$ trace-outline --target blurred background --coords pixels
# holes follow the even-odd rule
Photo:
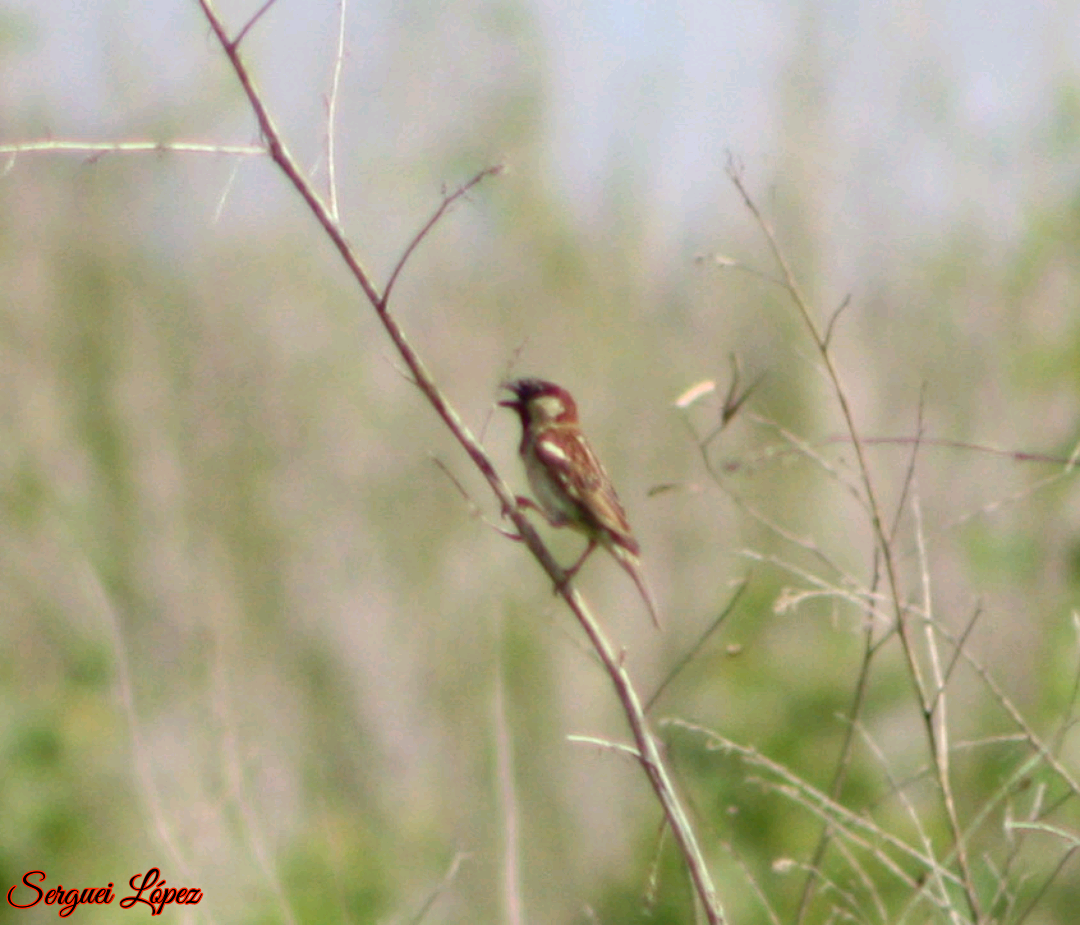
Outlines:
[[[988,10],[974,3],[466,3],[348,4],[335,139],[340,222],[380,286],[444,194],[493,163],[508,167],[456,204],[408,262],[390,306],[452,401],[519,492],[518,422],[493,404],[506,375],[540,375],[569,387],[629,512],[667,622],[657,637],[626,574],[598,555],[578,579],[649,697],[714,623],[743,579],[747,590],[652,709],[717,730],[829,789],[871,626],[881,640],[843,803],[888,824],[900,782],[923,774],[929,757],[910,682],[887,621],[827,590],[883,588],[868,517],[848,486],[860,484],[834,392],[726,169],[733,161],[774,229],[822,326],[847,298],[830,344],[861,434],[909,439],[867,448],[877,494],[894,532],[903,595],[957,634],[979,615],[964,645],[1076,774],[1076,737],[1068,734],[1076,669],[1080,507],[1066,463],[1079,443],[1080,9],[1063,3]],[[11,146],[37,140],[257,143],[255,121],[196,2],[8,2],[0,11],[0,881],[4,893],[30,869],[46,871],[45,887],[117,885],[155,865],[171,886],[201,887],[204,901],[166,914],[182,922],[512,922],[515,898],[533,922],[693,921],[681,865],[640,768],[568,735],[629,739],[610,685],[533,559],[473,515],[499,520],[490,492],[405,375],[370,307],[294,191],[267,159],[211,154],[11,153]],[[1042,766],[1016,776],[1032,753],[978,672],[965,662],[951,677],[950,722],[960,744],[953,769],[979,878],[1005,921],[1073,922],[1080,887],[1061,842],[1044,835],[1009,843],[1001,821],[1053,805],[1055,826],[1076,832],[1075,794]],[[668,752],[733,922],[794,921],[821,823],[695,734],[668,728]],[[326,188],[326,122],[340,12],[336,3],[280,0],[244,38],[243,53],[297,159]],[[816,898],[803,921],[899,921],[912,888],[885,876],[859,910],[851,865],[833,858],[835,893]],[[753,391],[742,412],[711,442],[734,352]],[[946,838],[932,787],[922,780],[911,798],[932,837]],[[219,12],[235,34],[259,4],[221,0]],[[674,400],[704,378],[719,390],[684,410]],[[563,562],[579,554],[581,539],[544,530]],[[77,910],[84,922],[116,922],[116,905]],[[41,906],[0,919],[36,923],[57,913]],[[912,445],[922,435],[967,446]]]

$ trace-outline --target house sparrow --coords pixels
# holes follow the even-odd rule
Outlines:
[[[523,433],[519,450],[536,503],[520,496],[517,504],[537,509],[554,527],[570,526],[588,537],[588,547],[566,574],[567,582],[574,576],[598,544],[606,547],[636,584],[658,629],[660,625],[656,604],[641,572],[639,548],[609,477],[581,430],[576,405],[571,395],[561,387],[541,379],[525,378],[506,383],[502,386],[514,394],[515,399],[498,402],[500,406],[515,409],[521,420]]]

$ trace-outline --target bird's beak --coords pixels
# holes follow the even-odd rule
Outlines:
[[[499,401],[497,404],[502,407],[517,409],[521,408],[521,402],[516,391],[510,383],[503,383],[500,387],[514,393],[514,398],[512,399]]]

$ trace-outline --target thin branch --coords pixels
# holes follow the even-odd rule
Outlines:
[[[233,714],[228,689],[229,667],[225,662],[221,645],[217,645],[214,652],[213,677],[217,693],[213,700],[214,712],[220,728],[221,746],[232,805],[236,808],[240,829],[254,856],[257,865],[278,903],[280,916],[287,925],[296,925],[297,920],[288,901],[286,893],[259,822],[259,816],[249,798],[243,761],[241,755],[243,750],[236,719]]]
[[[896,511],[889,535],[890,541],[895,541],[898,533],[907,499],[911,491],[914,480],[919,451],[923,444],[924,416],[926,392],[926,384],[921,388],[916,418],[916,434],[913,442],[900,493],[896,506]]]
[[[828,321],[823,340],[823,345],[826,350],[829,347],[836,322],[844,311],[848,308],[851,302],[851,295],[847,294]]]
[[[860,493],[858,485],[851,482],[844,474],[837,465],[828,460],[814,449],[813,444],[797,435],[773,420],[749,412],[747,417],[755,423],[773,430],[785,439],[800,454],[816,463],[850,494],[859,506],[868,511],[866,498]]]
[[[1074,474],[1075,466],[1072,459],[1050,454],[1006,449],[951,439],[927,437],[921,434],[910,436],[861,437],[862,446],[911,445],[917,443],[923,447],[947,449],[968,450],[983,454],[1002,457],[1017,462],[1026,462],[1062,466],[1064,471],[1056,473],[1049,477],[1051,481]],[[733,472],[757,464],[760,459],[778,459],[798,451],[793,449],[785,451],[770,448],[767,452],[751,458],[750,462],[729,462],[724,465],[725,471]],[[820,446],[851,443],[850,437],[845,435],[831,435],[812,445]]]
[[[393,270],[384,290],[382,301],[384,307],[388,302],[391,291],[399,275],[414,251],[442,217],[452,203],[463,196],[474,187],[489,176],[496,176],[504,170],[503,165],[494,165],[481,171],[451,194],[444,195],[442,203],[408,245]]]
[[[62,140],[42,140],[0,145],[0,156],[5,154],[15,156],[25,153],[76,153],[96,155],[115,153],[127,154],[164,153],[192,153],[241,156],[264,156],[267,152],[266,145],[227,145],[190,142],[161,142],[147,141],[97,142]]]
[[[1056,738],[1055,750],[1060,749],[1069,730],[1075,722],[1077,701],[1080,696],[1080,645],[1076,645],[1080,642],[1080,615],[1074,610],[1071,615],[1071,620],[1074,633],[1074,670],[1072,691],[1068,703],[1068,708]]]
[[[114,661],[115,693],[127,724],[140,801],[161,846],[172,865],[186,882],[194,882],[198,880],[181,849],[179,842],[167,819],[164,796],[156,781],[136,705],[127,644],[120,616],[96,569],[80,555],[75,572],[76,578],[83,584],[92,609],[96,609],[107,623],[110,633]]]
[[[335,221],[339,221],[336,174],[336,120],[345,45],[346,0],[338,0],[338,25],[337,40],[330,92],[327,101],[326,159],[327,163],[329,208],[331,215]]]
[[[970,450],[990,455],[1002,456],[1017,462],[1036,462],[1062,466],[1069,470],[1075,468],[1072,456],[1068,459],[1049,454],[1010,450],[963,441],[940,438],[928,438],[916,433],[916,436],[894,437],[863,437],[861,441],[864,446],[899,444],[909,444],[917,441],[925,446],[953,449]],[[849,437],[833,437],[826,439],[825,443],[847,442]]]
[[[733,611],[749,584],[749,577],[741,581],[731,599],[679,661],[675,664],[647,702],[645,708],[646,713],[650,713],[653,707],[673,680],[696,658],[705,644]]]
[[[900,802],[928,856],[935,857],[935,846],[920,818],[917,810],[908,795],[906,783],[896,780],[890,768],[889,761],[878,744],[860,722],[858,731],[862,740],[877,759],[882,772],[889,783],[890,793]],[[936,858],[932,872],[932,877],[926,881],[937,884],[941,903],[946,906],[948,902],[948,890],[940,876],[942,862]],[[873,808],[869,807],[866,811],[871,812]],[[917,897],[912,897],[912,904]]]
[[[224,211],[226,202],[235,182],[239,172],[239,161],[234,161],[230,170],[214,211],[212,220],[215,225],[219,222]]]
[[[723,269],[733,269],[771,284],[779,288],[787,289],[783,280],[768,273],[721,254],[713,254],[711,255],[699,255],[694,258],[697,264],[703,265],[709,262]]]
[[[1026,720],[1012,701],[1000,687],[986,668],[968,649],[961,649],[962,658],[973,668],[1003,709],[1021,732],[1030,746],[1067,786],[1072,797],[1080,796],[1080,782],[1055,754],[1053,749],[1044,742]]]
[[[639,750],[628,745],[594,736],[575,734],[571,734],[566,737],[568,742],[596,747],[602,750],[611,752],[620,756],[631,758],[636,762],[641,760],[641,754]]]
[[[264,14],[278,1],[276,0],[266,0],[262,7],[252,16],[231,44],[231,50],[236,51],[247,34]]]
[[[497,524],[485,517],[482,510],[469,493],[461,481],[457,478],[440,458],[432,454],[430,457],[435,466],[441,471],[456,489],[466,503],[472,516],[478,519],[487,526],[504,537],[513,541],[521,541],[520,535]]]
[[[953,654],[944,672],[944,682],[929,705],[931,710],[935,709],[937,698],[941,696],[961,658],[961,654],[971,633],[982,615],[982,605],[977,605],[974,609],[970,618],[960,635],[953,644]]]
[[[929,658],[934,687],[933,694],[925,706],[928,722],[936,726],[935,742],[939,751],[933,761],[953,838],[955,854],[962,870],[969,870],[965,837],[959,822],[951,780],[951,764],[950,729],[948,721],[946,689],[947,677],[943,671],[938,640],[935,630],[936,621],[933,615],[933,602],[922,521],[921,505],[917,495],[912,502],[914,517],[914,530],[917,546],[923,595],[925,649]]]
[[[1014,920],[1019,925],[1027,920],[1028,916],[1032,914],[1036,906],[1044,897],[1050,886],[1076,853],[1077,847],[1075,843],[1070,845],[1067,851],[1062,855],[1054,869],[1047,877],[1041,888],[1035,892],[1025,910],[1018,914]]]
[[[515,783],[513,752],[513,739],[508,718],[502,661],[502,657],[497,661],[495,682],[493,727],[495,732],[496,773],[500,814],[503,824],[503,848],[502,852],[503,890],[505,921],[510,925],[522,925],[526,920],[525,910],[521,886],[521,861],[519,839],[518,801]]]
[[[456,878],[462,863],[471,856],[467,853],[459,850],[454,856],[447,870],[439,884],[434,888],[417,914],[410,921],[410,925],[419,925],[433,907],[435,903],[447,890]]]
[[[528,343],[527,336],[512,352],[498,380],[499,384],[505,382],[512,378],[512,372],[516,367],[521,355]],[[480,429],[480,441],[486,440],[487,429],[498,406],[496,401],[492,401],[489,405]]]
[[[874,644],[874,619],[875,611],[872,601],[880,579],[880,573],[876,565],[879,557],[875,556],[875,567],[869,587],[869,597],[865,610],[867,615],[864,636],[864,647],[851,704],[848,710],[844,740],[841,746],[829,794],[830,799],[839,802],[847,779],[854,753],[856,729],[869,695],[870,672],[876,650]],[[815,891],[816,878],[812,873],[818,870],[832,840],[830,827],[824,824],[809,865],[810,871],[803,886],[796,923],[804,921]]]
[[[817,558],[829,569],[849,582],[853,586],[857,585],[854,578],[849,575],[820,548],[809,539],[795,535],[781,526],[738,494],[728,488],[710,458],[708,442],[716,432],[700,438],[685,414],[681,418],[694,440],[706,471],[714,483],[745,513],[780,538],[806,551]],[[810,445],[773,422],[753,414],[747,414],[751,420],[776,430],[796,448],[791,451],[805,456],[820,466],[841,485],[852,493],[858,503],[862,503],[856,488],[845,481],[841,473],[821,455],[814,452]],[[703,383],[683,394],[675,407],[689,407],[695,399],[694,393],[704,394],[715,389],[715,383]],[[650,496],[678,486],[669,484],[654,487],[649,491]]]

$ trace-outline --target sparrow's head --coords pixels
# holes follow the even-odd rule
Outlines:
[[[514,409],[518,414],[524,427],[536,427],[551,424],[576,423],[578,419],[576,405],[570,394],[564,389],[548,381],[532,378],[525,378],[504,383],[502,387],[513,393],[515,399],[498,402],[500,406]]]

